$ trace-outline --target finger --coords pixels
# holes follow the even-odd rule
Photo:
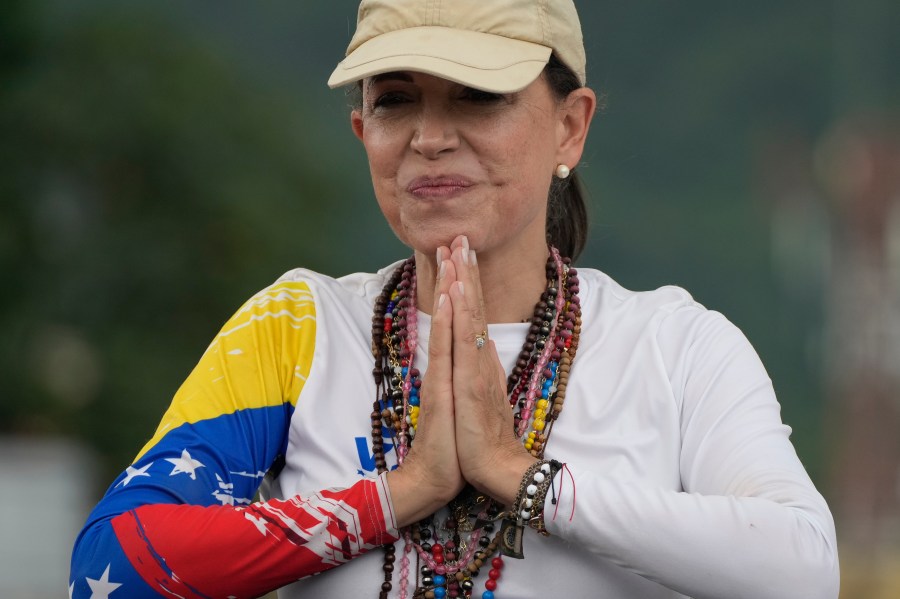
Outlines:
[[[463,245],[453,250],[451,255],[452,261],[456,269],[457,280],[462,282],[468,310],[468,319],[474,335],[478,335],[487,330],[480,278],[478,277],[477,264],[473,265],[474,252],[466,249]]]
[[[469,283],[473,286],[474,296],[478,303],[478,310],[485,325],[483,329],[487,329],[486,325],[487,321],[485,305],[479,269],[475,250],[469,249],[468,274]]]
[[[445,246],[442,246],[437,249],[436,255],[437,263],[437,272],[435,278],[434,301],[437,301],[441,293],[449,293],[449,287],[456,279],[456,272],[450,259],[451,255],[450,249]]]
[[[435,298],[429,339],[427,372],[423,378],[420,406],[418,434],[427,429],[430,421],[436,419],[453,418],[452,387],[452,308],[448,293],[438,293]]]
[[[443,260],[449,260],[452,249],[445,246],[439,246],[436,251],[436,260],[435,265],[439,266]]]
[[[450,287],[456,279],[456,272],[453,262],[448,259],[443,259],[439,262],[436,280],[428,353],[429,357],[428,370],[429,386],[432,392],[450,392],[452,388],[452,326],[453,316],[452,307],[449,297]],[[449,256],[449,248],[439,248],[438,255],[444,250],[444,255]]]
[[[469,250],[469,243],[467,237],[464,235],[459,235],[454,239],[449,248],[451,252],[458,248],[464,248],[465,250]]]
[[[432,374],[436,378],[449,380],[449,375],[451,371],[451,355],[453,339],[452,334],[452,321],[453,317],[452,306],[447,293],[439,293],[436,298],[433,309],[428,351],[429,355],[428,374],[430,379]]]
[[[476,348],[476,339],[483,334],[484,329],[475,329],[464,283],[458,280],[450,286],[449,296],[452,307],[452,340],[453,370],[454,382],[464,383],[467,388],[481,370],[480,366],[481,354],[484,348]]]

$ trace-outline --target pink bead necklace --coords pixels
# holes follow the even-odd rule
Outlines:
[[[515,432],[533,456],[542,458],[552,424],[561,412],[570,365],[576,351],[580,324],[577,271],[551,246],[547,266],[547,286],[537,303],[523,347],[508,378],[509,402],[514,411]],[[411,554],[415,554],[419,564],[414,596],[428,599],[471,598],[481,567],[490,564],[481,599],[493,599],[503,565],[502,557],[489,558],[498,550],[499,538],[494,523],[504,509],[502,505],[468,487],[447,506],[448,515],[440,518],[436,514],[400,531],[404,542],[399,575],[399,597],[407,599],[411,572]],[[373,450],[378,473],[388,471],[382,429],[389,430],[397,455],[398,467],[402,465],[415,438],[420,407],[421,373],[413,365],[418,344],[415,261],[410,257],[397,268],[376,300],[373,318],[372,345],[377,396],[371,415]],[[396,560],[395,545],[384,545],[384,578],[379,598],[386,599],[393,587],[392,578]]]

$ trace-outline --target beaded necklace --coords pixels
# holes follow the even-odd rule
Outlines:
[[[570,368],[576,353],[581,325],[578,272],[551,246],[546,267],[547,285],[535,307],[528,334],[507,381],[507,390],[516,433],[532,456],[541,459],[554,422],[562,410]],[[494,522],[504,509],[497,502],[467,486],[448,506],[448,515],[441,519],[434,515],[400,531],[406,543],[400,565],[400,598],[406,599],[410,567],[410,555],[414,550],[419,565],[413,599],[471,598],[480,569],[487,563],[491,565],[481,599],[493,599],[503,565],[502,556],[491,558],[501,543]],[[402,464],[415,437],[420,406],[421,373],[413,364],[418,343],[417,326],[415,260],[410,257],[393,272],[375,303],[372,331],[373,373],[376,384],[376,398],[371,415],[373,451],[378,474],[388,471],[384,448],[384,435],[389,434],[396,450],[398,465]],[[397,557],[394,544],[385,544],[384,549],[384,579],[380,591],[380,599],[386,599],[393,586],[392,579]]]

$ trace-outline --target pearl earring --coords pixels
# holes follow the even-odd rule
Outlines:
[[[570,168],[564,164],[559,164],[556,169],[555,172],[556,177],[561,178],[559,179],[564,179],[568,177],[570,173]]]

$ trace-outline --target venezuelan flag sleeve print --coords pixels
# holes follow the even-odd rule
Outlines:
[[[155,434],[128,468],[115,480],[89,518],[74,547],[68,597],[76,599],[139,599],[147,597],[210,598],[251,598],[340,564],[372,548],[398,538],[385,478],[363,478],[348,488],[322,490],[284,500],[252,501],[264,475],[286,450],[290,420],[313,365],[316,336],[315,298],[307,282],[281,281],[252,297],[224,326],[174,398]]]

